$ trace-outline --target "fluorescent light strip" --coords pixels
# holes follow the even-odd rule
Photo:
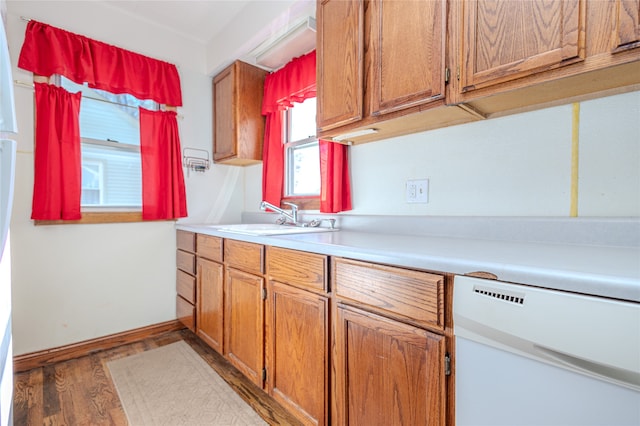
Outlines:
[[[378,129],[370,128],[369,129],[365,129],[338,135],[332,138],[335,141],[341,141],[366,135],[378,133]]]

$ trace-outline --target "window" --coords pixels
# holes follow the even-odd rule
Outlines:
[[[296,103],[286,111],[284,123],[284,147],[285,169],[284,190],[285,198],[306,197],[318,197],[320,193],[320,174],[319,147],[316,135],[316,98],[310,98],[301,103]]]
[[[142,205],[139,112],[138,107],[154,110],[158,110],[158,104],[152,101],[141,101],[128,94],[117,95],[75,83],[63,77],[60,85],[70,92],[82,91],[80,122],[82,166],[82,191],[81,208],[101,211],[115,209],[140,210]]]
[[[103,202],[104,189],[103,184],[104,180],[103,175],[103,164],[99,162],[84,161],[82,164],[82,171],[81,169],[82,177],[82,202],[86,205],[101,205]]]

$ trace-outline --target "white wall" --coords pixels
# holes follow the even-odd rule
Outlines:
[[[122,224],[35,226],[30,219],[33,176],[33,89],[15,86],[19,127],[15,202],[11,225],[12,241],[13,312],[14,354],[19,355],[175,319],[175,222],[161,222]],[[211,77],[205,73],[205,46],[124,14],[99,2],[9,1],[7,9],[7,29],[15,79],[30,83],[32,74],[15,67],[27,24],[19,16],[31,18],[130,50],[174,63],[179,67],[184,101],[179,122],[182,146],[211,151]],[[243,208],[243,172],[236,168],[214,165],[207,173],[185,173],[190,222],[215,221],[238,222]]]
[[[571,198],[572,104],[425,132],[351,147],[351,169],[353,210],[345,214],[430,216],[439,215],[480,216],[570,216]],[[640,91],[580,103],[578,209],[578,216],[640,216]],[[245,204],[250,211],[258,211],[262,166],[254,166],[247,170]],[[407,179],[429,178],[429,202],[425,204],[409,204],[405,202],[405,184]]]

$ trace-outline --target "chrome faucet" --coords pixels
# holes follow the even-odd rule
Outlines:
[[[266,201],[262,201],[260,205],[260,209],[264,212],[267,208],[280,214],[281,216],[276,223],[283,224],[288,222],[294,225],[299,225],[298,220],[298,206],[293,203],[285,202],[281,203],[291,207],[291,213],[276,206]]]

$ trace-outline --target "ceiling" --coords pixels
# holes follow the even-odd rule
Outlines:
[[[158,25],[206,45],[210,41],[247,6],[259,0],[102,0],[105,4],[141,19]]]
[[[228,65],[229,58],[236,58],[271,71],[279,68],[292,58],[308,52],[315,47],[315,20],[310,30],[306,20],[315,16],[315,0],[93,0],[107,7],[185,38],[203,45],[208,49],[210,70],[216,71]],[[293,37],[284,38],[285,34]]]

